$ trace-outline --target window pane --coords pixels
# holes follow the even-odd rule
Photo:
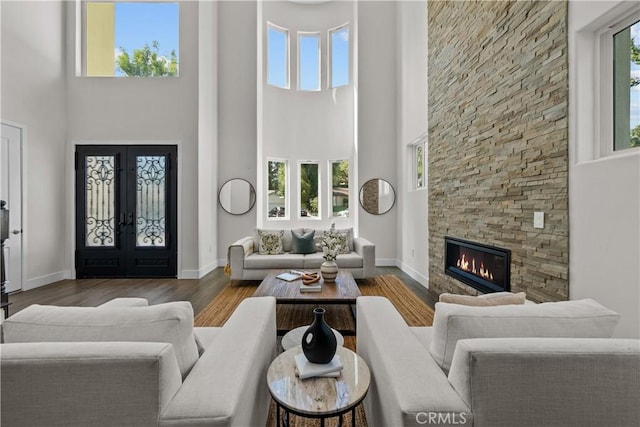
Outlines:
[[[301,34],[298,41],[299,45],[299,90],[316,91],[320,89],[320,40],[319,35],[303,35]]]
[[[621,150],[640,146],[640,21],[615,34],[613,38],[614,53],[614,150]]]
[[[424,146],[421,144],[416,146],[415,153],[415,157],[416,157],[415,161],[416,179],[416,188],[420,188],[424,187],[424,165],[423,167],[424,159]]]
[[[177,2],[88,2],[86,6],[86,76],[178,76],[178,66],[179,6]]]
[[[330,32],[331,54],[331,87],[337,87],[347,85],[349,84],[349,30],[347,26]]]
[[[278,29],[272,26],[268,26],[267,33],[267,80],[269,84],[283,88],[288,88],[288,31]]]
[[[166,177],[165,156],[137,156],[136,231],[136,247],[164,247],[166,243],[165,232],[165,213]]]
[[[345,217],[349,217],[349,166],[349,162],[346,160],[337,162],[333,162],[331,166],[332,176],[332,210],[333,216]]]
[[[300,217],[318,217],[319,208],[318,191],[318,182],[319,168],[317,163],[302,163],[300,166]]]
[[[286,163],[277,161],[268,161],[268,204],[267,208],[269,217],[285,217],[286,185]]]
[[[86,156],[85,161],[86,220],[85,229],[85,238],[86,246],[93,247],[115,247],[115,241],[115,156]]]

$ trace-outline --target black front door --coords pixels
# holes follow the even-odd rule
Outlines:
[[[176,146],[76,146],[76,274],[77,278],[88,277],[176,277],[177,267],[177,151]]]

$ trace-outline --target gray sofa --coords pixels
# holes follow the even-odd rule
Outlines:
[[[276,353],[275,298],[265,297],[244,299],[222,328],[194,328],[191,303],[177,302],[146,307],[146,300],[138,298],[118,299],[97,308],[76,307],[30,306],[5,320],[2,325],[4,343],[0,344],[1,362],[1,426],[61,426],[238,426],[265,425],[271,398],[265,380],[267,370]]]
[[[261,280],[274,270],[290,269],[309,270],[318,270],[324,261],[319,243],[316,243],[317,252],[309,254],[291,254],[292,244],[291,230],[285,229],[283,243],[284,253],[273,255],[263,255],[259,253],[259,241],[257,236],[246,236],[233,243],[229,248],[228,259],[228,264],[231,270],[230,275],[231,280]],[[351,234],[349,245],[350,253],[339,255],[336,260],[339,268],[351,272],[356,279],[367,278],[375,276],[375,245],[362,237],[355,237]],[[320,239],[324,230],[316,230],[316,240]],[[306,232],[311,229],[299,229],[298,232]]]
[[[591,300],[490,307],[472,307],[437,302],[433,327],[409,327],[389,301],[381,297],[358,297],[357,349],[372,371],[372,383],[364,402],[368,427],[439,425],[444,426],[505,427],[637,426],[640,418],[640,340],[610,339],[620,316]]]

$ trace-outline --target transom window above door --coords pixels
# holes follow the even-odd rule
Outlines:
[[[82,41],[81,58],[81,70],[77,70],[78,75],[90,77],[178,77],[179,49],[179,2],[160,1],[148,2],[92,1],[83,1],[78,3],[82,15],[80,36]]]

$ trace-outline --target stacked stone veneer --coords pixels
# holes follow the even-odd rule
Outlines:
[[[444,239],[446,235],[506,248],[512,251],[511,280],[512,291],[526,291],[528,298],[537,301],[568,300],[568,162],[567,111],[568,89],[567,52],[567,6],[565,2],[506,2],[434,1],[428,3],[429,213],[429,284],[435,292],[477,293],[474,289],[444,274]],[[545,229],[533,229],[533,211],[545,211]]]

